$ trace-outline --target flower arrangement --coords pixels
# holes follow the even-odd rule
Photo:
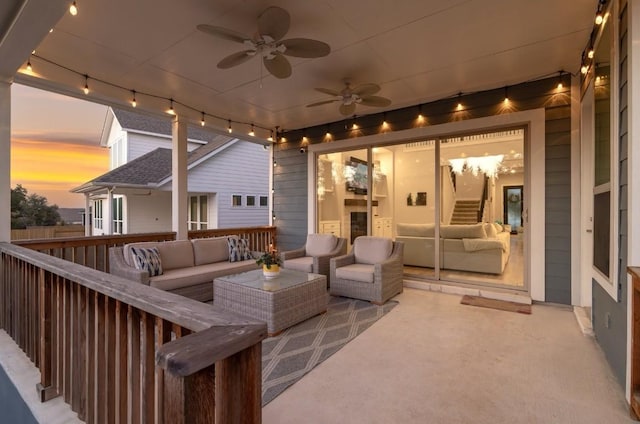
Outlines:
[[[281,265],[281,260],[279,255],[276,249],[275,250],[272,243],[268,247],[265,253],[264,253],[256,259],[256,264],[262,265],[268,269],[271,269],[271,266],[274,265],[278,266]]]

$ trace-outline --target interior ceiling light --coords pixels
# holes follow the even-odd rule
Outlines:
[[[78,10],[77,6],[76,1],[75,2],[74,0],[69,9],[69,11],[72,16],[76,16],[78,14]]]
[[[457,110],[459,111],[463,110],[463,106],[461,102],[462,95],[461,91],[458,95],[458,99]]]
[[[559,71],[558,81],[557,88],[559,90],[561,90],[563,88],[563,84],[562,79],[563,71]]]
[[[504,103],[509,103],[508,88],[509,87],[505,86],[505,92]]]

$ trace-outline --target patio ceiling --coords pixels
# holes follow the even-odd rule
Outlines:
[[[597,0],[481,0],[405,0],[353,1],[337,0],[308,1],[214,0],[78,0],[79,14],[74,17],[64,11],[71,1],[51,0],[4,0],[0,6],[0,65],[0,76],[18,72],[15,81],[108,104],[127,105],[133,89],[137,92],[138,109],[159,113],[168,108],[168,98],[175,98],[177,112],[199,122],[202,111],[224,119],[207,118],[207,124],[219,130],[226,128],[228,119],[268,128],[296,129],[343,119],[336,103],[310,108],[305,105],[331,98],[313,89],[317,86],[339,90],[347,77],[355,84],[372,82],[381,85],[380,95],[391,99],[393,104],[383,109],[359,105],[355,113],[361,115],[418,104],[453,95],[506,86],[555,74],[562,70],[576,73],[593,24]],[[302,37],[324,41],[332,47],[329,56],[313,59],[289,58],[293,68],[291,77],[281,80],[270,76],[257,57],[226,71],[215,66],[225,56],[243,49],[243,45],[209,36],[195,29],[198,24],[216,25],[250,35],[256,31],[256,17],[270,5],[280,6],[291,14],[291,26],[285,38]],[[32,74],[23,71],[30,52],[35,48]],[[22,5],[26,5],[23,17],[12,26],[8,23]],[[91,90],[87,97],[82,93],[86,73]],[[177,103],[187,104],[195,110],[186,110]],[[101,84],[100,79],[123,88]],[[146,97],[141,93],[150,93],[161,98]],[[256,134],[266,139],[268,131]],[[53,21],[54,32],[47,31]]]

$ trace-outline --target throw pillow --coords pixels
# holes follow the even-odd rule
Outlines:
[[[150,277],[161,275],[163,272],[160,255],[158,249],[154,247],[152,248],[131,247],[132,257],[135,268],[139,270],[144,270],[148,272]]]
[[[248,240],[234,237],[230,237],[227,239],[229,250],[229,262],[236,262],[253,259],[251,252],[248,245]]]

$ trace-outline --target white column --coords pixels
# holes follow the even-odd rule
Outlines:
[[[85,236],[89,237],[90,236],[92,235],[91,226],[92,219],[91,212],[91,206],[90,195],[89,193],[85,193],[85,212],[84,214],[85,218],[84,222],[85,232]]]
[[[176,240],[188,240],[188,199],[187,150],[187,125],[186,121],[182,121],[176,116],[172,123],[172,231],[176,232]]]
[[[113,235],[113,189],[109,188],[107,191],[107,195],[106,206],[103,210],[103,222],[104,234],[109,235]]]
[[[11,83],[0,80],[0,242],[10,242],[10,219],[11,203],[10,199],[11,187],[10,181],[11,131]]]

